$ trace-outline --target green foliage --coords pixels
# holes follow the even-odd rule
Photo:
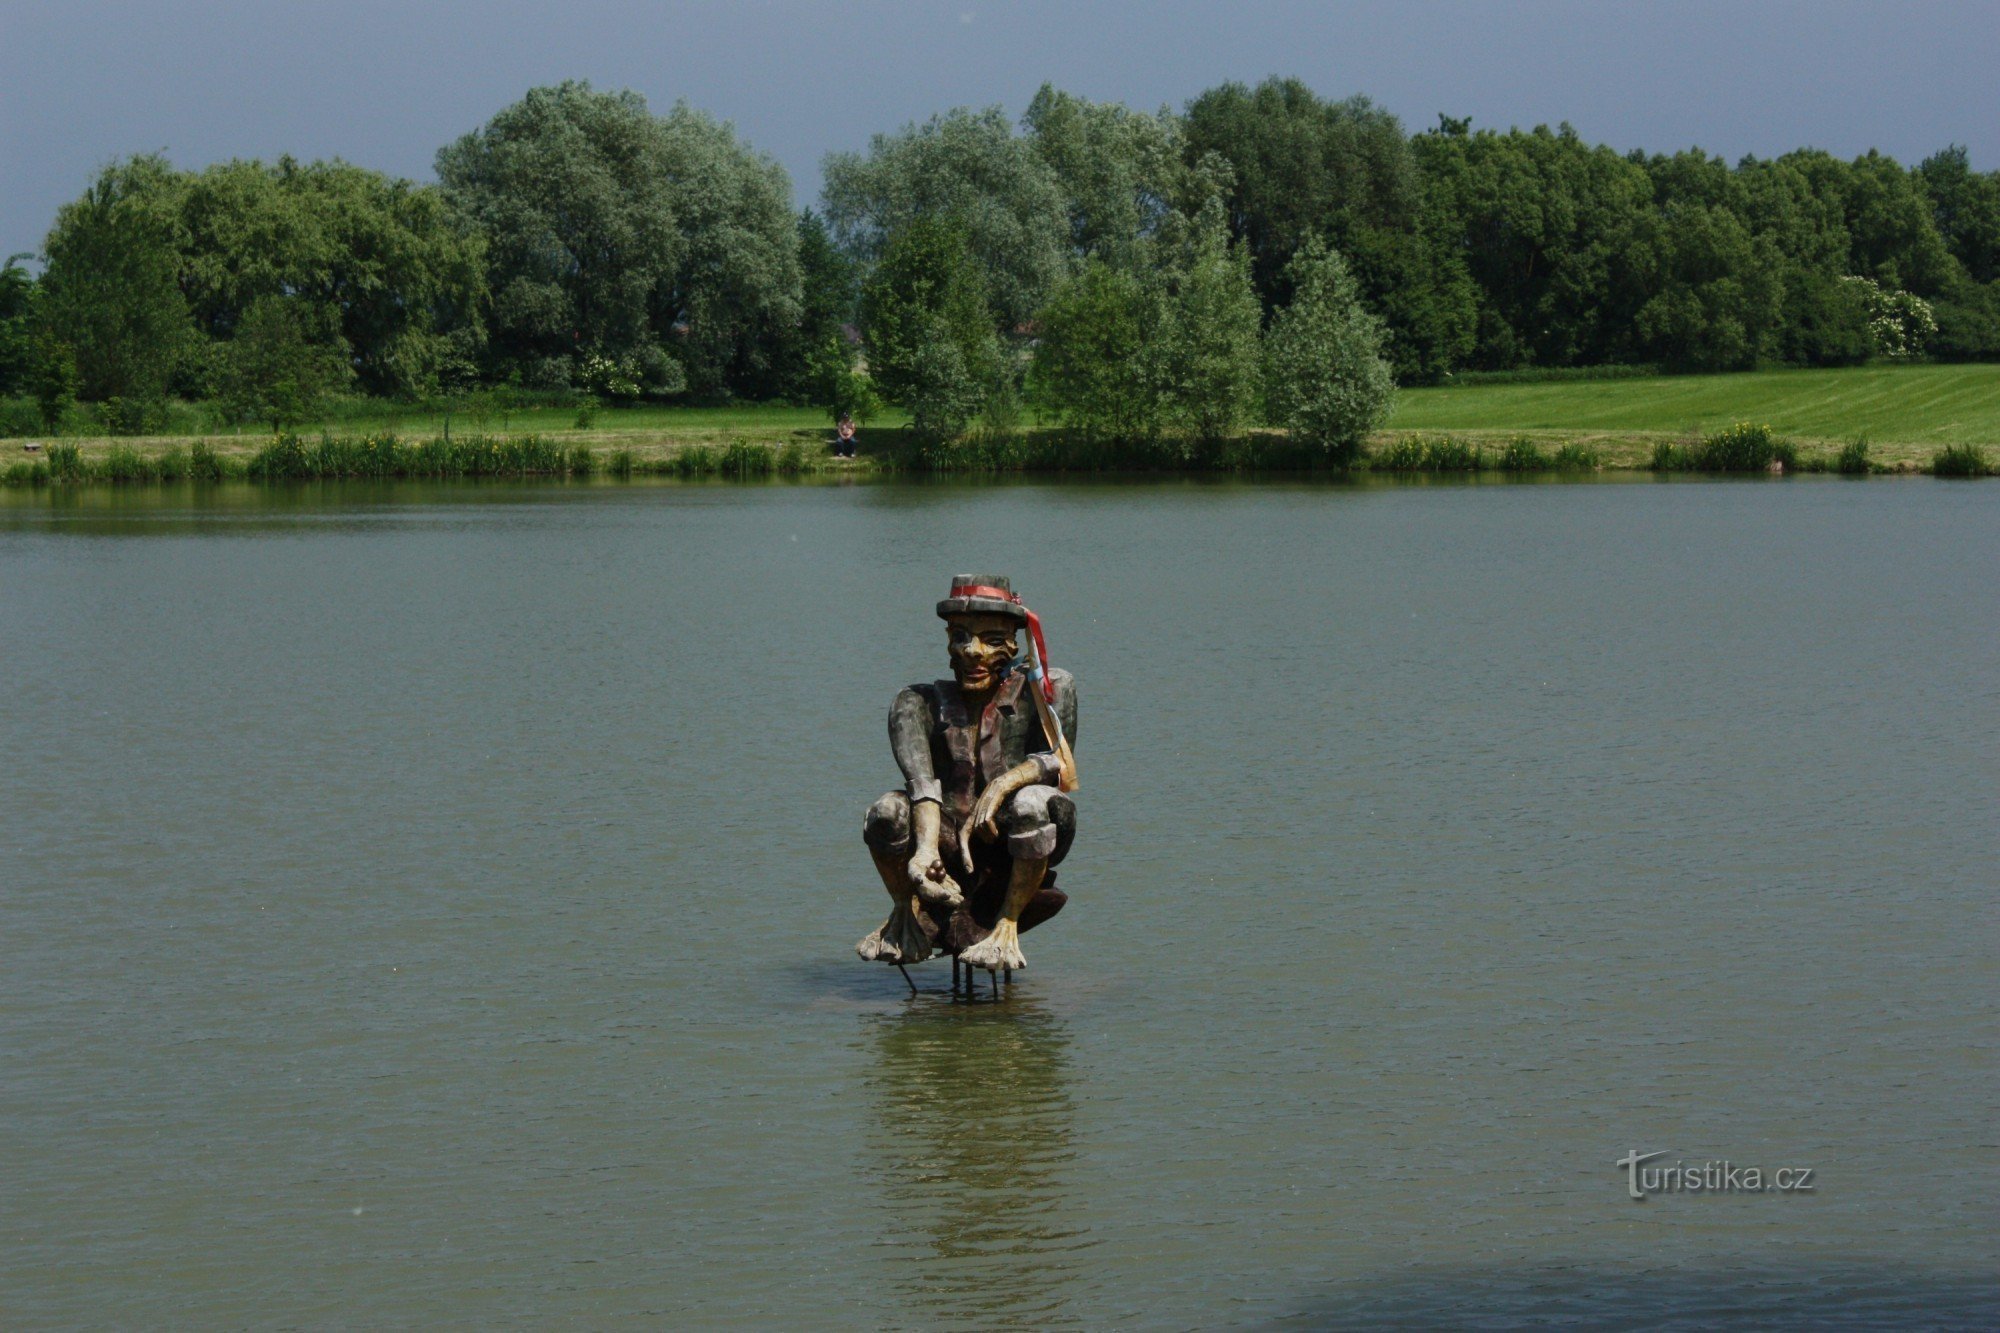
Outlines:
[[[583,82],[534,89],[480,129],[439,151],[436,168],[448,199],[466,223],[486,237],[496,364],[546,379],[545,363],[583,353],[638,365],[643,387],[667,386],[668,347],[695,393],[772,391],[774,345],[799,315],[798,235],[783,169],[738,141],[730,128],[681,103],[665,116],[654,116],[635,92],[601,93]]]
[[[948,227],[960,236],[964,256],[978,276],[979,295],[994,328],[1011,330],[1033,318],[1067,268],[1068,219],[1054,170],[1028,139],[1016,136],[1004,112],[996,107],[980,111],[959,108],[893,135],[874,135],[867,155],[835,154],[826,159],[823,201],[827,219],[843,247],[866,263],[887,263],[899,237],[923,224]]]
[[[1274,320],[1266,341],[1266,381],[1272,421],[1288,428],[1296,439],[1339,462],[1357,456],[1364,436],[1387,417],[1394,389],[1389,367],[1382,358],[1380,325],[1361,306],[1356,285],[1339,255],[1309,238],[1287,271],[1294,299]]]
[[[1973,444],[1948,446],[1934,454],[1931,472],[1938,477],[1981,477],[1989,474],[1992,470],[1981,447]]]
[[[1152,438],[1159,425],[1160,397],[1146,372],[1151,310],[1140,281],[1095,259],[1057,288],[1037,320],[1038,335],[1029,372],[1029,391],[1040,409],[1086,439],[1141,440]]]
[[[1509,472],[1532,472],[1552,469],[1554,463],[1538,446],[1533,440],[1526,437],[1516,437],[1505,445],[1496,464],[1498,470]]]
[[[178,283],[178,204],[183,185],[169,166],[159,157],[137,157],[104,169],[82,197],[62,208],[45,244],[47,266],[40,283],[47,329],[74,356],[81,396],[92,401],[113,398],[152,401],[161,398],[193,335],[188,308]]]
[[[1867,441],[1863,438],[1849,442],[1841,451],[1835,463],[1835,470],[1843,475],[1868,475],[1872,470],[1868,454]]]
[[[1888,357],[1907,357],[1920,352],[1938,329],[1934,311],[1927,301],[1906,291],[1886,291],[1872,278],[1851,276],[1842,280],[1854,288],[1866,313],[1869,331],[1876,351]]]
[[[85,471],[80,448],[76,443],[50,443],[47,449],[47,467],[50,480],[59,483],[76,483],[85,479]]]
[[[886,398],[909,413],[913,429],[928,438],[944,438],[960,433],[976,414],[1001,371],[999,348],[976,269],[968,260],[963,233],[954,224],[923,217],[892,239],[863,292],[862,313],[870,376]]]
[[[855,350],[844,333],[837,330],[828,334],[813,353],[808,366],[807,395],[810,401],[824,406],[829,419],[836,422],[844,415],[851,416],[858,425],[864,424],[880,412],[882,404],[873,381],[859,370]]]
[[[316,341],[343,348],[363,391],[411,398],[431,391],[448,360],[468,355],[484,337],[478,313],[485,296],[482,242],[451,218],[439,191],[338,161],[302,164],[283,156],[275,165],[234,160],[180,177],[176,198],[180,279],[197,328],[211,340],[232,340],[257,302],[288,296],[329,314],[315,330]],[[201,369],[184,366],[183,387],[200,387]]]
[[[0,399],[25,390],[35,352],[33,319],[36,291],[34,280],[19,263],[33,256],[17,254],[8,257],[0,267]]]
[[[221,350],[218,400],[237,418],[269,422],[274,435],[318,413],[332,394],[345,387],[353,373],[343,340],[329,330],[335,321],[331,310],[310,306],[302,298],[269,296],[257,298],[244,313],[235,335]]]
[[[1559,470],[1595,471],[1603,464],[1598,451],[1590,446],[1576,443],[1564,443],[1557,451],[1553,459],[1554,466]]]
[[[779,394],[796,403],[829,406],[836,419],[841,411],[853,411],[859,395],[851,381],[855,356],[845,337],[845,327],[857,317],[858,281],[855,263],[834,244],[822,217],[808,209],[799,215],[797,226],[800,279],[800,315],[795,324],[781,331],[774,346],[774,379]],[[846,400],[834,407],[835,398]]]
[[[52,432],[60,429],[67,413],[74,404],[81,385],[81,376],[73,349],[68,345],[43,332],[37,336],[32,347],[26,387],[36,402],[43,428]]]
[[[1067,245],[1073,257],[1101,260],[1117,270],[1136,274],[1148,266],[1145,245],[1178,210],[1186,211],[1211,182],[1207,171],[1191,168],[1183,162],[1184,144],[1180,118],[1165,110],[1155,114],[1138,113],[1116,103],[1093,103],[1043,84],[1021,120],[1035,151],[1052,172],[1068,223]]]
[[[1767,471],[1775,461],[1788,470],[1796,470],[1798,462],[1797,448],[1790,443],[1776,439],[1768,425],[1740,422],[1693,443],[1672,443],[1663,441],[1655,445],[1650,466],[1654,471],[1690,471],[1750,473]]]
[[[207,441],[196,441],[190,447],[187,474],[191,480],[213,482],[222,480],[224,476],[224,467],[221,459]]]
[[[1478,472],[1486,465],[1479,446],[1451,436],[1427,437],[1410,435],[1400,438],[1368,458],[1368,465],[1372,471],[1427,472]]]
[[[1248,250],[1230,244],[1218,205],[1203,212],[1186,241],[1166,243],[1157,276],[1159,317],[1148,357],[1144,359],[1169,424],[1199,442],[1216,442],[1231,436],[1256,415],[1262,392],[1261,308],[1252,281]]]

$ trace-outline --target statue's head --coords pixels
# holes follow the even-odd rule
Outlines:
[[[1019,651],[1017,630],[1026,620],[1026,610],[1014,598],[1009,581],[1003,576],[979,574],[954,576],[949,596],[937,605],[938,614],[946,621],[951,668],[962,691],[981,695],[996,687]]]

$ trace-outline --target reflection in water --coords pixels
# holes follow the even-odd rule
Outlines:
[[[891,1262],[902,1271],[899,1302],[920,1323],[1048,1323],[1060,1321],[1076,1252],[1089,1244],[1080,1228],[1065,1223],[1065,1166],[1072,1159],[1067,1025],[1019,992],[1004,1003],[913,1003],[904,1012],[879,1018],[871,1035],[876,1049],[866,1083],[880,1104],[872,1121],[868,1159],[880,1183],[891,1220],[884,1243],[905,1251]]]

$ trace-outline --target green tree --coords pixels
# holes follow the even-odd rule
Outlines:
[[[1321,450],[1339,462],[1355,458],[1367,433],[1387,417],[1395,388],[1390,368],[1381,355],[1382,338],[1378,322],[1362,306],[1357,285],[1339,254],[1310,238],[1295,256],[1286,280],[1295,297],[1276,317],[1266,340],[1266,385],[1271,420],[1288,428],[1294,439]]]
[[[799,316],[798,238],[785,175],[774,162],[737,141],[732,130],[684,104],[656,117],[636,92],[595,92],[587,82],[534,89],[482,128],[439,151],[437,167],[448,201],[486,241],[495,360],[536,385],[566,378],[577,358],[594,355],[636,364],[654,388],[672,384],[669,356],[682,363],[690,387],[703,394],[764,389],[771,379],[774,345]]]
[[[144,156],[105,168],[81,198],[62,207],[45,244],[46,267],[42,277],[43,315],[53,336],[73,351],[82,397],[94,401],[114,398],[139,403],[159,401],[191,341],[193,328],[179,284],[177,205],[184,185],[168,164],[158,156]]]
[[[964,234],[954,222],[937,218],[919,218],[891,240],[864,289],[862,299],[863,330],[870,375],[887,399],[909,412],[914,429],[930,438],[946,438],[960,433],[982,407],[1002,370],[999,347],[979,272],[969,255]]]
[[[179,204],[181,284],[199,328],[218,343],[232,338],[251,304],[266,297],[295,296],[338,313],[331,327],[346,343],[362,390],[380,395],[417,396],[435,380],[441,364],[467,341],[476,346],[482,336],[479,311],[485,294],[481,243],[451,216],[439,191],[338,161],[301,164],[286,156],[273,165],[246,160],[218,164],[186,178]]]
[[[1031,144],[1052,173],[1067,218],[1068,246],[1075,259],[1095,257],[1128,272],[1138,273],[1148,261],[1143,247],[1170,219],[1197,206],[1205,179],[1185,162],[1180,119],[1165,109],[1152,115],[1134,111],[1116,103],[1092,103],[1043,84],[1021,121]]]
[[[76,401],[81,381],[73,349],[42,330],[32,340],[25,380],[26,391],[36,400],[44,428],[51,432],[60,430],[67,412]]]
[[[1249,251],[1256,287],[1268,311],[1289,303],[1288,264],[1301,245],[1313,236],[1344,254],[1368,306],[1385,320],[1386,353],[1401,379],[1434,381],[1472,354],[1478,320],[1477,298],[1445,200],[1436,198],[1398,119],[1361,96],[1329,103],[1296,79],[1273,79],[1252,88],[1233,82],[1200,94],[1187,108],[1184,155],[1191,165],[1210,153],[1229,162],[1226,193],[1231,231]]]
[[[824,211],[836,237],[847,251],[865,264],[883,261],[893,239],[921,220],[947,220],[963,235],[965,249],[983,282],[982,296],[998,328],[1013,329],[1031,319],[1067,271],[1069,222],[1054,171],[1028,139],[1016,135],[1004,112],[998,107],[976,112],[962,107],[894,135],[875,135],[867,154],[833,154],[825,162]]]
[[[327,307],[316,307],[301,298],[266,296],[252,302],[221,355],[220,399],[238,418],[268,421],[274,434],[309,419],[323,407],[328,397],[348,384],[354,373],[337,333],[332,331],[337,315]]]
[[[1254,287],[1247,250],[1231,245],[1219,206],[1209,210],[1189,228],[1190,235],[1165,245],[1158,279],[1161,315],[1147,359],[1168,423],[1204,442],[1230,437],[1256,414],[1262,387],[1261,306]]]
[[[22,392],[33,360],[34,334],[33,310],[36,292],[34,279],[19,262],[33,257],[27,254],[17,254],[8,257],[0,267],[0,396]]]
[[[1085,438],[1135,441],[1153,438],[1160,424],[1161,402],[1150,372],[1152,308],[1141,281],[1099,259],[1092,259],[1058,287],[1040,313],[1028,379],[1030,396],[1037,405]]]
[[[775,383],[783,397],[824,405],[829,401],[825,396],[829,362],[827,350],[836,345],[851,364],[853,357],[843,330],[856,318],[857,278],[854,263],[834,244],[822,218],[806,209],[798,217],[798,246],[801,288],[798,318],[774,345]]]

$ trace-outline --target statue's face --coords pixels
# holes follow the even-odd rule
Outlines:
[[[961,689],[971,693],[984,693],[998,685],[1003,668],[1017,655],[1016,622],[1010,617],[996,614],[972,613],[949,618],[947,622],[949,652],[954,675]]]

